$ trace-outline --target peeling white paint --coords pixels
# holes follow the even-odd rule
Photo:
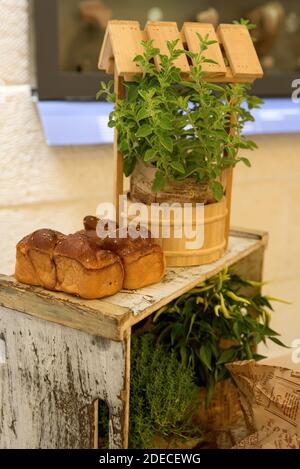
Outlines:
[[[121,397],[125,381],[125,347],[123,343],[89,335],[72,329],[37,319],[15,311],[0,307],[0,333],[5,339],[8,352],[6,366],[0,366],[0,448],[34,448],[92,448],[94,419],[92,403],[97,399],[105,400],[110,408],[110,448],[122,448],[122,433],[124,402]]]

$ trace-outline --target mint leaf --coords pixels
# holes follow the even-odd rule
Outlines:
[[[142,110],[141,108],[137,114],[137,121],[140,121],[148,117],[149,117],[149,111],[146,109],[142,108]],[[152,129],[151,130],[152,132]]]
[[[173,150],[173,141],[171,137],[163,135],[161,135],[159,139],[160,139],[160,142],[163,146],[166,149],[170,152],[174,151]]]
[[[138,130],[136,134],[136,137],[142,137],[142,138],[146,137],[152,133],[152,127],[148,124],[143,124]]]
[[[134,169],[136,163],[136,159],[134,158],[125,158],[124,161],[124,173],[126,177],[130,176],[132,172]]]
[[[182,164],[182,163],[176,161],[172,161],[174,162],[171,162],[171,167],[182,174],[185,174],[185,169],[183,165]]]
[[[212,181],[210,184],[210,186],[213,192],[213,194],[216,200],[218,201],[222,200],[224,193],[223,187],[221,183],[217,181]]]
[[[159,123],[160,127],[164,129],[165,130],[172,130],[172,124],[170,120],[168,118],[162,117],[159,121]]]
[[[135,102],[138,96],[138,88],[136,84],[132,85],[128,85],[127,101],[128,100],[130,102]]]
[[[251,167],[251,163],[250,162],[247,158],[243,157],[239,158],[239,160],[243,162],[247,167]]]
[[[239,150],[254,150],[257,144],[245,137],[242,131],[246,123],[255,120],[250,109],[259,107],[262,99],[249,95],[249,85],[239,83],[233,84],[225,83],[213,84],[206,80],[202,65],[215,63],[209,51],[215,41],[210,40],[209,34],[197,35],[200,44],[196,52],[184,51],[176,40],[168,42],[167,54],[154,47],[152,40],[141,41],[142,51],[134,60],[138,65],[141,73],[135,77],[133,81],[124,81],[128,93],[121,99],[114,94],[113,81],[108,83],[102,82],[98,97],[105,96],[107,100],[115,103],[114,110],[110,113],[109,126],[116,129],[118,133],[118,142],[125,158],[130,156],[130,160],[125,165],[129,174],[138,154],[142,162],[155,162],[164,176],[169,175],[183,180],[196,174],[199,182],[207,182],[214,193],[215,200],[221,200],[223,196],[223,189],[218,179],[223,169],[232,168],[242,162],[247,166],[251,166],[246,153],[240,158]],[[189,80],[183,78],[176,63],[180,54],[186,54],[191,60]],[[156,70],[153,58],[159,55],[161,66]],[[244,25],[249,25],[248,21],[242,19]],[[229,117],[235,113],[234,121]],[[233,131],[228,133],[229,127]]]
[[[165,184],[165,178],[164,174],[160,171],[157,171],[152,185],[152,191],[154,192],[158,192],[162,190],[164,188]]]
[[[129,146],[128,147],[128,142],[126,140],[122,140],[119,144],[118,147],[120,152],[124,152],[128,150]]]
[[[145,154],[144,157],[144,161],[147,162],[153,160],[153,159],[156,155],[156,151],[153,149],[148,149]]]

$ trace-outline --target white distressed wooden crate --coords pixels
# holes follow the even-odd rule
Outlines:
[[[132,327],[175,298],[188,291],[200,282],[216,274],[226,266],[234,265],[239,272],[253,280],[261,280],[264,250],[267,243],[267,234],[250,231],[233,230],[231,234],[228,250],[222,259],[210,265],[184,268],[170,268],[161,283],[135,291],[123,291],[112,297],[101,300],[84,300],[66,294],[53,292],[19,283],[12,277],[0,275],[0,448],[86,448],[97,447],[97,421],[94,403],[100,399],[106,401],[110,410],[110,425],[109,444],[111,448],[127,447],[128,439],[130,372],[130,340]]]

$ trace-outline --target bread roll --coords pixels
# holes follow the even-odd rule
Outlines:
[[[94,299],[115,294],[122,288],[124,276],[123,266],[119,257],[110,251],[106,251],[85,236],[75,235],[66,236],[56,231],[43,229],[25,237],[17,244],[17,250],[15,276],[19,282],[74,294],[89,299]]]
[[[144,287],[151,284],[159,282],[165,274],[165,259],[164,254],[160,246],[156,244],[151,237],[150,233],[147,233],[147,237],[140,236],[134,239],[129,235],[127,229],[124,237],[120,236],[122,229],[117,229],[107,237],[103,238],[98,237],[96,231],[96,226],[99,219],[89,216],[84,218],[85,234],[89,239],[94,239],[103,249],[112,251],[120,257],[123,263],[125,276],[123,287],[126,289],[136,289]]]
[[[99,238],[96,231],[98,221],[97,217],[86,217],[84,221],[85,229],[77,233],[67,236],[54,230],[46,229],[39,230],[25,237],[18,243],[17,248],[15,276],[20,282],[32,285],[41,286],[48,289],[66,292],[88,299],[94,299],[115,294],[123,287],[127,289],[137,289],[160,281],[165,272],[165,259],[161,248],[149,237],[143,233],[135,239],[128,234],[127,230],[117,229],[113,232],[107,232],[110,236]],[[109,222],[104,229],[109,229]]]
[[[119,231],[117,231],[116,238],[108,238],[103,239],[102,247],[118,254],[122,260],[125,274],[123,287],[127,289],[137,289],[160,281],[165,272],[165,260],[164,255],[160,247],[154,243],[150,238],[144,239],[140,237],[136,239],[132,239],[128,234],[128,238],[118,238]]]
[[[22,283],[40,286],[53,290],[56,288],[56,268],[53,257],[54,250],[58,242],[66,237],[63,234],[53,230],[47,229],[40,229],[22,239],[17,245],[15,276]]]
[[[112,295],[118,292],[123,286],[124,273],[122,264],[120,258],[115,254],[107,250],[103,250],[100,246],[83,236],[78,234],[74,234],[66,237],[57,243],[54,253],[54,259],[56,267],[57,281],[56,289],[79,296],[88,299],[99,298]]]

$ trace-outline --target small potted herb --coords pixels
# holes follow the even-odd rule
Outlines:
[[[168,54],[161,54],[151,40],[142,42],[144,52],[134,58],[142,73],[132,81],[124,82],[128,94],[120,100],[112,90],[113,83],[103,84],[98,96],[104,95],[116,105],[109,118],[109,126],[117,130],[119,151],[124,155],[124,174],[131,177],[129,202],[141,202],[147,205],[148,217],[140,221],[158,233],[157,241],[165,251],[167,266],[183,266],[205,264],[217,260],[224,254],[228,241],[232,178],[231,171],[240,161],[250,167],[249,159],[239,154],[239,150],[252,150],[257,147],[254,142],[242,134],[243,126],[254,119],[250,110],[259,106],[262,100],[248,94],[249,85],[237,83],[211,83],[203,69],[204,64],[215,62],[209,58],[209,46],[216,42],[198,34],[199,49],[197,53],[180,49],[177,40],[167,42]],[[172,225],[168,239],[162,234],[167,215],[152,216],[151,209],[153,203],[177,204],[192,203],[192,208],[187,224],[184,215]],[[189,76],[184,77],[175,62],[182,54],[186,54],[191,63]],[[198,203],[204,204],[204,221],[198,219],[197,208]],[[195,233],[194,239],[189,238],[185,231],[186,223],[189,231]],[[204,244],[198,243],[197,235],[203,231]],[[196,240],[192,248],[188,242]]]
[[[136,200],[147,203],[156,202],[199,202],[208,203],[222,200],[226,183],[225,170],[233,167],[240,162],[250,166],[249,159],[238,155],[239,150],[253,150],[256,146],[254,142],[242,135],[242,130],[245,124],[253,119],[250,111],[261,103],[260,99],[248,94],[248,84],[215,84],[205,80],[205,73],[202,69],[203,63],[214,62],[204,54],[213,42],[207,37],[198,36],[200,45],[198,54],[177,48],[177,40],[167,42],[169,55],[162,55],[159,49],[153,46],[153,41],[143,41],[144,53],[134,58],[143,72],[132,81],[125,83],[128,93],[124,99],[117,99],[112,89],[112,81],[107,85],[102,82],[102,88],[98,95],[106,94],[108,100],[116,103],[109,119],[109,126],[118,129],[118,147],[124,156],[124,171],[126,176],[132,175],[131,184],[131,196]],[[192,62],[189,79],[183,79],[180,70],[176,65],[176,59],[182,54],[186,54]],[[159,71],[152,62],[159,55],[160,65]],[[234,121],[230,116],[234,113]]]

